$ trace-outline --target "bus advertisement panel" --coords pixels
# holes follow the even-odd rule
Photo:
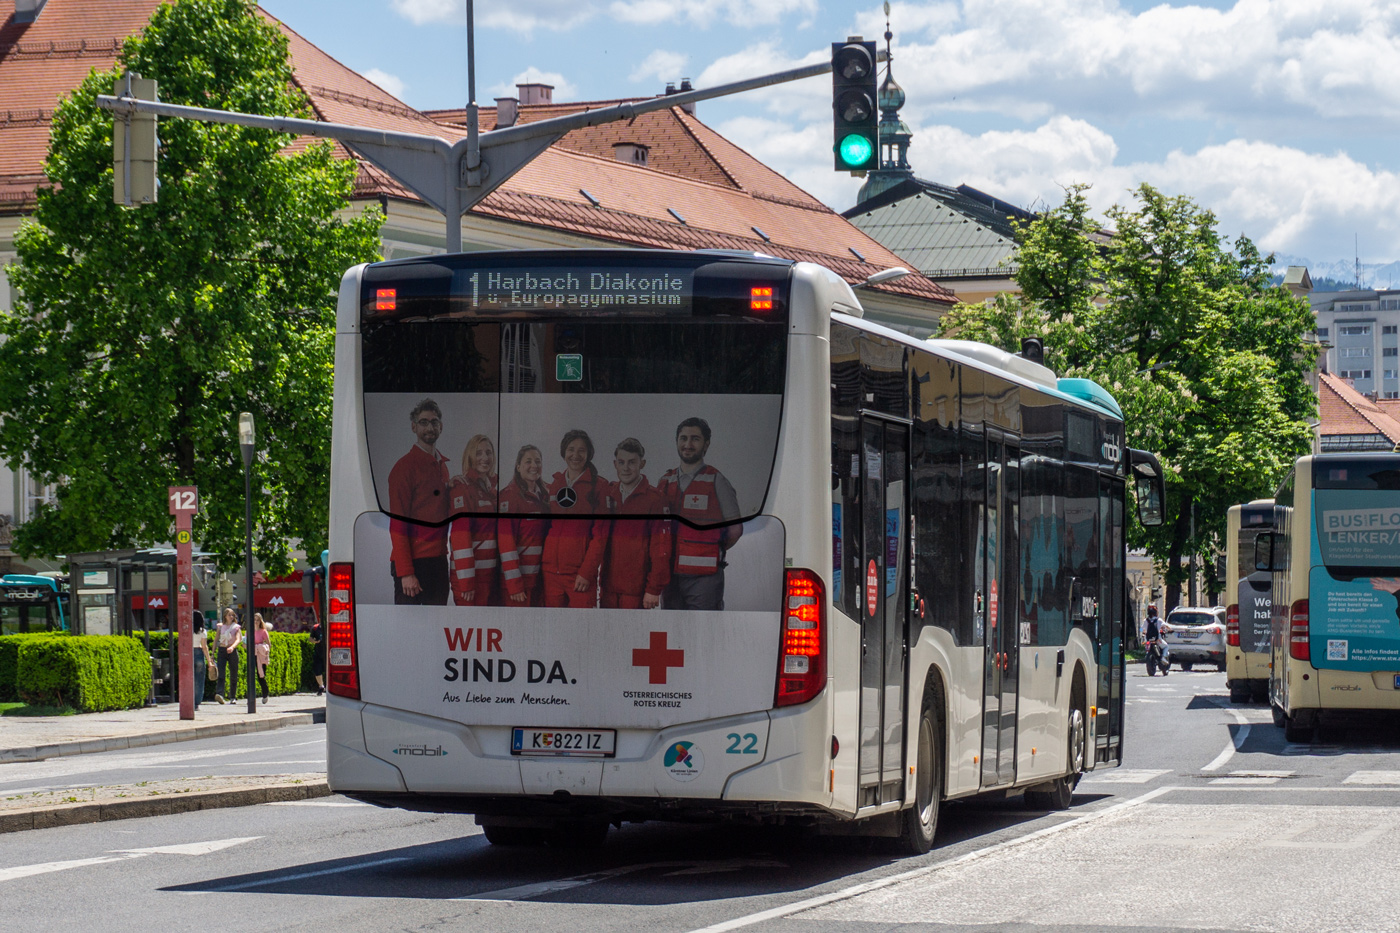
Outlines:
[[[1311,634],[1313,666],[1321,669],[1369,671],[1379,668],[1400,669],[1400,546],[1400,490],[1323,487],[1345,483],[1347,479],[1319,475],[1313,497],[1317,532],[1312,538],[1312,555],[1309,592],[1313,609]]]

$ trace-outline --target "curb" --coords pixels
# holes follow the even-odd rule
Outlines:
[[[0,749],[0,763],[36,762],[51,758],[148,746],[272,730],[292,726],[325,723],[324,709],[311,712],[276,714],[270,717],[222,724],[106,738],[73,741],[48,745],[15,747]]]
[[[284,784],[216,791],[195,792],[99,803],[66,805],[0,814],[0,834],[106,821],[168,815],[205,810],[327,797],[332,793],[325,781],[298,784]]]

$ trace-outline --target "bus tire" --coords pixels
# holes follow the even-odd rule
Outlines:
[[[936,834],[941,800],[943,780],[939,742],[933,710],[925,703],[919,723],[914,805],[903,811],[903,827],[897,846],[905,854],[922,855],[931,850]]]
[[[1062,811],[1071,808],[1073,795],[1085,767],[1085,732],[1083,712],[1076,704],[1070,709],[1067,745],[1067,760],[1069,764],[1070,773],[1051,782],[1051,789],[1047,791],[1027,790],[1024,797],[1027,806],[1034,810]]]
[[[1180,663],[1180,667],[1183,672],[1189,672],[1193,670],[1194,662],[1184,661]]]
[[[1237,704],[1249,703],[1251,696],[1251,692],[1247,682],[1236,681],[1232,681],[1229,686],[1230,692],[1230,702]]]
[[[508,826],[488,824],[482,827],[483,834],[489,843],[494,846],[517,846],[540,845],[544,843],[544,830],[532,827]]]

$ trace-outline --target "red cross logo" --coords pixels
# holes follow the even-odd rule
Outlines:
[[[645,649],[638,648],[633,650],[632,666],[649,668],[649,684],[667,684],[668,667],[684,667],[684,651],[680,649],[667,649],[667,632],[651,632],[649,647]]]

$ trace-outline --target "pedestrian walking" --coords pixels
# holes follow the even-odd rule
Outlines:
[[[217,676],[217,665],[210,654],[206,629],[206,621],[201,610],[193,610],[192,621],[192,643],[194,682],[193,700],[195,709],[198,709],[204,695],[208,676]]]
[[[257,666],[257,678],[262,694],[262,700],[264,704],[270,702],[270,697],[266,674],[267,668],[270,662],[270,638],[269,629],[260,613],[254,613],[254,630],[253,635],[255,662]]]
[[[310,638],[312,645],[312,666],[317,687],[316,696],[323,696],[325,692],[324,680],[326,665],[326,653],[324,637],[324,630],[322,625],[319,621],[314,623],[310,631]]]
[[[218,675],[215,700],[224,705],[226,696],[232,697],[237,684],[239,660],[238,650],[242,637],[242,629],[235,612],[232,608],[225,608],[222,619],[217,629],[217,659]],[[225,690],[226,683],[229,689]]]

